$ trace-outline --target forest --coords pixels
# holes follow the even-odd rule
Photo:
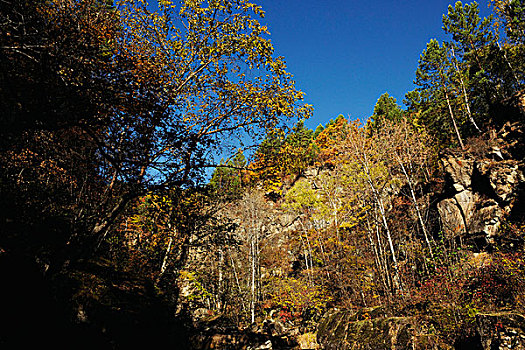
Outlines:
[[[525,349],[525,2],[521,0],[491,0],[489,17],[481,17],[478,3],[459,2],[443,10],[442,23],[446,41],[430,40],[421,54],[414,75],[414,90],[406,93],[402,106],[388,93],[379,96],[371,117],[359,119],[339,115],[312,130],[304,125],[316,106],[308,105],[284,59],[275,52],[268,28],[261,24],[264,8],[247,0],[158,0],[155,7],[142,0],[0,0],[0,318],[0,348],[21,349],[47,345],[61,349],[116,349],[163,346],[178,349]]]

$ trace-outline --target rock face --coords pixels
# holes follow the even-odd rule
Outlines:
[[[510,313],[500,313],[498,314],[478,314],[476,318],[478,331],[481,339],[482,346],[484,350],[502,350],[504,349],[525,350],[525,317],[522,315]]]
[[[261,328],[254,325],[245,329],[240,329],[227,320],[219,317],[197,323],[190,336],[190,348],[196,350],[208,350],[213,349],[230,350],[265,350],[278,349],[282,350],[291,349],[302,349],[295,339],[296,335],[291,329],[287,329],[277,321],[265,321]]]
[[[323,349],[330,350],[365,349],[376,350],[449,349],[450,347],[440,344],[439,340],[435,335],[427,334],[414,317],[382,317],[379,308],[355,312],[342,310],[330,310],[323,318],[318,327],[317,338]]]
[[[424,320],[413,317],[384,317],[365,310],[358,312],[339,310],[331,310],[323,318],[319,325],[317,336],[322,348],[327,350],[368,349],[380,350],[423,349],[443,350],[459,349],[502,350],[506,349],[525,350],[525,316],[514,313],[508,313],[480,314],[476,315],[477,335],[468,343],[446,344],[434,334],[427,334]]]
[[[446,198],[442,199],[437,205],[444,232],[449,238],[456,237],[464,237],[471,242],[476,243],[479,249],[487,245],[494,244],[499,234],[501,225],[505,220],[518,211],[523,210],[519,204],[523,199],[523,190],[525,182],[523,152],[523,130],[516,124],[512,125],[508,123],[503,128],[490,142],[472,152],[457,152],[449,151],[444,153],[441,159],[446,176]]]

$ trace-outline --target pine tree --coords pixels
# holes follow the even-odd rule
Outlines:
[[[415,81],[420,93],[421,102],[420,106],[423,107],[422,119],[427,128],[433,130],[442,141],[446,143],[450,138],[450,130],[454,133],[461,147],[464,148],[463,140],[460,133],[457,115],[454,110],[456,97],[454,94],[454,87],[451,78],[453,73],[453,69],[448,56],[448,52],[446,46],[441,44],[433,38],[427,45],[420,58]]]
[[[369,126],[372,131],[376,131],[386,124],[386,123],[398,121],[402,117],[403,112],[400,106],[396,103],[396,99],[392,97],[386,92],[380,96],[376,103],[372,117],[372,121]]]
[[[443,28],[446,33],[451,35],[453,41],[448,44],[454,51],[454,55],[457,61],[463,63],[468,69],[471,100],[479,114],[486,115],[491,104],[496,98],[497,94],[496,90],[499,83],[497,77],[490,73],[490,68],[485,59],[489,51],[496,48],[494,36],[491,29],[493,25],[493,20],[492,16],[482,19],[479,15],[479,5],[475,2],[463,5],[459,0],[454,6],[449,5],[447,14],[443,16]]]

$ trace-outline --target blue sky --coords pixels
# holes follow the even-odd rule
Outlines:
[[[401,104],[406,92],[414,89],[413,82],[419,56],[431,38],[447,39],[441,28],[442,16],[455,1],[433,0],[365,1],[359,0],[255,0],[266,11],[266,17],[260,21],[268,26],[276,54],[285,57],[289,71],[294,75],[297,87],[306,93],[306,102],[313,105],[315,109],[313,117],[305,123],[308,127],[313,128],[341,114],[353,118],[370,116],[377,100],[382,93],[387,92]],[[478,1],[482,16],[489,15],[488,0]]]

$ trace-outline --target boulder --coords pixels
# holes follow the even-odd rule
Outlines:
[[[441,159],[445,172],[450,178],[452,186],[456,192],[466,191],[464,190],[471,188],[473,170],[474,168],[474,159],[467,157],[460,157],[453,153],[449,153],[444,155]]]
[[[311,332],[309,333],[300,334],[297,338],[298,345],[298,349],[305,350],[307,349],[310,350],[320,349],[320,345],[318,343],[316,338],[316,334]]]
[[[483,237],[487,242],[492,243],[499,230],[502,221],[507,213],[504,208],[500,207],[496,201],[487,198],[478,193],[469,190],[465,190],[456,194],[451,198],[447,198],[441,201],[437,205],[438,211],[443,225],[443,229],[448,238],[463,236],[468,238]]]
[[[442,344],[437,336],[433,334],[427,334],[420,326],[420,321],[413,317],[389,317],[379,316],[374,318],[374,312],[355,312],[347,310],[331,310],[324,316],[319,325],[317,335],[318,342],[325,350],[350,350],[365,349],[376,350],[451,349]]]
[[[522,315],[514,313],[495,313],[491,314],[478,314],[476,317],[477,329],[481,339],[482,346],[484,350],[505,350],[509,349],[520,350],[525,350],[525,317]]]
[[[501,226],[519,206],[523,199],[525,180],[524,163],[520,146],[522,142],[523,132],[519,126],[508,123],[490,140],[491,146],[480,146],[465,152],[448,150],[442,154],[441,159],[445,175],[446,185],[445,197],[437,203],[437,208],[441,221],[444,234],[449,238],[457,237],[481,245],[481,248],[494,244],[499,236]]]

